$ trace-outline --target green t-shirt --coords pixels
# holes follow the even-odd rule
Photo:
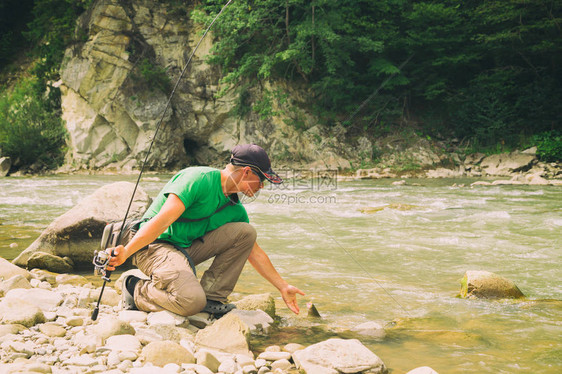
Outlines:
[[[222,190],[220,170],[208,167],[190,167],[180,171],[165,185],[148,209],[143,218],[150,218],[155,216],[160,210],[170,193],[177,195],[184,204],[186,209],[180,218],[195,219],[211,216],[207,219],[195,222],[175,222],[171,225],[157,239],[165,240],[182,247],[189,247],[194,240],[223,225],[230,222],[249,222],[246,210],[240,203],[228,206],[215,214],[216,210],[229,202],[229,198],[225,196]]]

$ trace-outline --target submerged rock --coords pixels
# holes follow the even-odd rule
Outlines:
[[[493,299],[510,298],[523,298],[525,296],[515,284],[514,282],[498,275],[487,271],[467,271],[461,281],[461,285],[460,296],[463,298],[489,298]]]
[[[426,366],[422,367],[419,367],[409,371],[407,374],[438,374],[435,370],[430,367]]]
[[[373,321],[369,321],[356,326],[350,330],[356,332],[361,335],[362,335],[377,339],[383,339],[386,335],[386,333],[383,326],[378,323]]]

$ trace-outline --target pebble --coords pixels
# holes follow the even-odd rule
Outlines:
[[[291,368],[292,366],[292,364],[286,359],[283,359],[275,361],[271,364],[271,368],[273,372],[276,369],[287,370]]]
[[[288,352],[273,352],[265,351],[258,356],[258,358],[263,359],[267,361],[275,361],[279,360],[284,359],[288,360],[291,359],[291,354]]]
[[[97,360],[87,355],[80,355],[82,356],[77,356],[71,357],[66,360],[63,361],[63,365],[83,366],[90,367],[94,366],[99,364]]]
[[[173,373],[178,373],[181,371],[182,367],[174,363],[169,363],[171,364],[167,364],[162,368],[168,372]]]
[[[253,365],[247,365],[242,368],[243,373],[246,374],[257,374],[257,368]]]
[[[122,321],[130,323],[139,322],[143,323],[147,321],[148,313],[141,311],[127,310],[123,310],[118,313],[118,318]]]
[[[291,353],[291,354],[299,350],[305,349],[306,347],[300,344],[294,343],[289,343],[283,347],[283,351]]]
[[[187,317],[183,317],[167,311],[162,311],[158,312],[149,313],[147,317],[147,322],[149,326],[161,324],[166,325],[170,325],[174,326],[177,325],[181,325],[187,322],[188,323]]]
[[[262,366],[260,369],[259,367],[258,374],[262,374],[270,372],[270,368],[266,366]]]
[[[117,365],[117,368],[122,371],[125,372],[132,368],[133,368],[133,362],[130,360],[126,360]]]
[[[272,345],[274,346],[269,346],[264,350],[267,352],[281,352],[281,347],[276,345]]]
[[[221,372],[227,374],[233,374],[237,372],[238,370],[238,366],[234,360],[232,359],[228,359],[224,361],[223,361],[219,367],[217,372]]]
[[[226,374],[264,374],[270,372],[285,373],[296,369],[290,361],[291,352],[305,348],[300,344],[271,345],[255,359],[253,354],[237,354],[222,352],[196,345],[195,335],[199,330],[195,323],[202,328],[213,323],[208,314],[202,313],[189,319],[169,312],[158,312],[124,311],[114,305],[101,303],[98,321],[91,321],[94,297],[98,291],[94,286],[79,279],[81,286],[72,283],[58,284],[53,280],[55,276],[44,272],[34,271],[29,295],[37,295],[36,300],[28,300],[43,307],[44,320],[38,320],[34,326],[17,329],[4,328],[0,341],[0,374],[4,364],[19,362],[22,366],[18,372],[65,374],[93,374],[97,373],[120,374],[124,373],[137,374],[179,373],[184,374],[210,374],[218,372]],[[192,354],[196,363],[167,362],[163,367],[154,366],[145,359],[143,349],[147,344],[169,339]],[[71,278],[56,276],[62,280]]]
[[[44,334],[49,337],[63,337],[66,335],[67,331],[61,326],[55,323],[46,323],[39,325],[39,330]]]
[[[244,366],[253,365],[255,364],[255,360],[253,358],[246,355],[241,354],[237,354],[235,357],[236,361],[239,366],[243,368]]]
[[[45,319],[47,322],[51,322],[56,320],[58,316],[56,312],[44,312]]]
[[[117,335],[109,337],[106,341],[105,347],[111,350],[118,351],[126,351],[135,352],[141,350],[141,343],[138,338],[133,335],[125,334],[123,335]]]

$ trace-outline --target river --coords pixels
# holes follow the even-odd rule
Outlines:
[[[327,329],[346,337],[352,336],[342,331],[367,321],[375,321],[389,327],[387,337],[381,341],[362,338],[363,342],[381,358],[394,374],[405,372],[419,366],[430,366],[440,373],[562,373],[562,188],[549,186],[501,186],[455,187],[454,183],[469,186],[470,180],[409,180],[406,185],[394,186],[391,180],[376,180],[343,182],[332,178],[290,181],[288,188],[280,190],[266,186],[257,200],[246,205],[251,221],[258,230],[258,240],[283,276],[306,293],[299,302],[306,315],[306,302],[313,301],[324,319],[307,329],[304,316],[294,316],[278,302],[278,311],[287,327],[271,339],[278,343],[297,341],[310,344],[336,334],[321,332]],[[104,184],[122,180],[135,181],[136,176],[51,176],[0,179],[0,256],[11,260],[30,244],[51,221]],[[528,298],[524,301],[463,300],[456,297],[465,270],[488,270],[513,280]],[[248,266],[243,273],[235,292],[241,294],[277,292]],[[140,184],[153,197],[168,179],[169,175],[147,175]]]

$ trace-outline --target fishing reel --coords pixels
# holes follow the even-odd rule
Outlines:
[[[108,224],[104,229],[102,236],[101,243],[101,249],[94,252],[94,257],[92,262],[94,266],[94,275],[101,275],[103,280],[110,282],[110,278],[111,271],[106,270],[109,263],[110,258],[114,255],[113,250],[110,256],[106,251],[106,250],[112,242],[114,234],[113,232],[114,228],[114,224]]]
[[[104,250],[95,251],[93,261],[94,269],[94,275],[101,275],[104,280],[110,281],[109,276],[110,272],[106,270],[111,256]]]
[[[111,271],[106,270],[110,260],[110,259],[114,254],[113,249],[110,255],[105,251],[109,246],[113,244],[114,236],[113,230],[115,224],[111,223],[105,226],[102,236],[101,243],[101,249],[94,252],[94,257],[92,262],[94,266],[94,275],[101,275],[103,280],[104,280],[96,306],[92,314],[92,320],[95,321],[98,316],[100,308],[99,307],[105,287],[106,283],[111,281],[110,280]]]

